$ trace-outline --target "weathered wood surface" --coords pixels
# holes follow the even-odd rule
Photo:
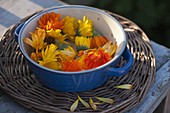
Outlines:
[[[152,86],[145,98],[141,103],[128,112],[129,113],[152,113],[159,104],[168,93],[170,88],[170,49],[167,48],[152,41],[151,42],[156,59],[156,68],[157,66],[156,78],[155,82]],[[63,5],[63,3],[58,1],[59,0],[0,0],[0,36],[2,36],[3,32],[11,25],[16,23],[21,19],[35,12],[44,8],[48,8],[49,7]],[[34,112],[18,104],[12,99],[7,95],[0,90],[0,113],[34,113]]]

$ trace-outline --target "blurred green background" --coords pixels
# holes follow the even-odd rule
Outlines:
[[[150,39],[169,48],[170,48],[170,40],[167,39],[170,38],[170,10],[169,3],[170,5],[170,0],[61,0],[69,4],[75,4],[86,5],[95,7],[103,9],[116,13],[125,17],[131,20],[137,24],[147,35],[149,38]]]

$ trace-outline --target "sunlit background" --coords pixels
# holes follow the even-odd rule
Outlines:
[[[149,38],[150,39],[169,48],[170,48],[170,11],[170,6],[169,8],[170,1],[168,0],[61,0],[69,4],[75,4],[86,5],[95,7],[103,9],[116,13],[125,17],[131,20],[137,24],[147,35]]]

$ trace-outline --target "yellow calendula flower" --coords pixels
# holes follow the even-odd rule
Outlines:
[[[76,55],[75,53],[69,50],[59,50],[58,52],[57,50],[58,58],[59,59],[62,61],[69,61],[74,59]]]
[[[60,67],[60,62],[58,62],[57,57],[58,53],[56,52],[57,46],[54,44],[50,44],[52,45],[47,46],[47,48],[43,50],[42,50],[41,54],[42,52],[42,60],[40,61],[38,61],[40,65],[53,69],[60,69],[61,65]]]
[[[102,49],[106,52],[110,54],[111,56],[115,54],[113,53],[115,53],[117,48],[117,44],[112,42],[113,41],[110,41],[108,42],[104,45],[103,45]]]
[[[45,67],[55,70],[61,70],[61,62],[52,62],[44,64],[44,68]]]
[[[59,58],[63,61],[71,60],[75,58],[76,56],[76,52],[71,46],[67,44],[63,44],[56,40],[56,45],[58,45],[58,50],[59,48],[58,52],[57,50]]]
[[[44,41],[46,34],[45,30],[44,29],[40,29],[40,28],[36,30],[32,33],[30,33],[31,35],[31,39],[29,38],[24,38],[23,41],[34,48],[36,50],[36,54],[39,50],[42,50],[45,46],[47,43],[44,42]]]
[[[92,36],[93,35],[92,30],[93,32],[93,22],[90,20],[85,16],[84,15],[83,20],[78,20],[78,26],[79,24],[78,31],[81,37],[82,36]]]
[[[86,50],[90,48],[90,46],[91,38],[80,36],[76,36],[75,39],[75,43],[77,51],[84,50]]]
[[[72,17],[67,16],[64,18],[64,22],[62,23],[64,23],[62,31],[65,35],[67,35],[70,40],[74,41],[74,37],[76,34],[76,30],[78,26],[76,19]]]
[[[53,37],[53,38],[58,40],[59,42],[63,43],[66,38],[64,37],[66,36],[61,34],[61,30],[59,29],[55,29],[57,30],[50,29],[52,30],[48,30],[47,32],[48,36]]]

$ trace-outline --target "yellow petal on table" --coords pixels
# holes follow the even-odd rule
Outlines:
[[[91,106],[93,109],[93,110],[97,110],[97,106],[96,105],[93,101],[91,97],[90,96],[89,102]]]
[[[112,100],[114,99],[100,97],[94,97],[97,99],[101,101],[106,103],[113,104],[114,101]]]
[[[78,105],[79,101],[79,99],[77,99],[72,105],[70,108],[70,111],[73,112],[74,112]]]
[[[90,105],[86,102],[79,96],[78,97],[78,98],[83,105],[87,108],[90,108]]]
[[[121,85],[115,86],[115,88],[126,89],[132,89],[132,85],[130,84],[125,84]]]

